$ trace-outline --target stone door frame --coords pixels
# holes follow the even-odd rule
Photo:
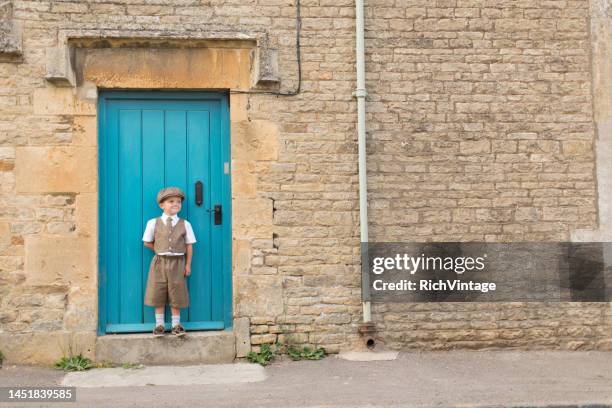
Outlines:
[[[272,121],[250,118],[248,93],[265,83],[272,84],[276,79],[269,69],[275,65],[261,63],[262,56],[274,55],[273,50],[262,50],[259,40],[196,41],[176,39],[106,38],[100,33],[88,33],[96,39],[75,39],[64,33],[59,36],[65,46],[47,50],[47,83],[33,94],[34,114],[62,116],[73,123],[73,137],[70,145],[55,147],[29,147],[18,150],[16,162],[37,163],[35,168],[19,166],[16,174],[18,185],[27,187],[25,192],[74,192],[77,201],[76,230],[72,237],[59,239],[55,236],[32,236],[26,243],[26,253],[53,253],[56,246],[69,247],[75,256],[68,260],[60,257],[50,265],[83,293],[72,300],[81,312],[68,329],[83,336],[83,346],[96,341],[98,313],[98,173],[98,138],[97,119],[98,89],[123,90],[170,90],[225,91],[229,92],[232,214],[232,307],[237,356],[242,358],[250,349],[249,318],[269,315],[271,303],[277,313],[282,311],[282,294],[280,290],[280,275],[258,274],[254,260],[258,255],[257,248],[263,245],[273,246],[273,201],[258,194],[257,168],[266,167],[278,159],[278,125]],[[49,259],[26,257],[26,269],[40,270],[40,262],[49,263]],[[31,182],[33,174],[38,176]]]

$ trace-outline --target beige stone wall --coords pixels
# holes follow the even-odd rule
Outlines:
[[[592,42],[589,23],[591,14],[589,1],[514,1],[444,0],[432,7],[430,1],[408,1],[408,6],[371,9],[369,51],[369,130],[372,140],[369,146],[371,241],[570,241],[577,230],[598,229],[598,217],[592,79],[606,63],[592,64]],[[373,316],[389,346],[428,349],[519,347],[524,348],[612,348],[612,310],[609,304],[550,303],[521,304],[391,304],[374,307]]]
[[[569,240],[573,231],[599,228],[597,197],[593,84],[592,57],[589,1],[421,0],[376,0],[366,4],[370,229],[372,241],[467,240]],[[203,0],[15,1],[12,13],[23,39],[21,59],[0,64],[0,348],[12,361],[51,362],[72,343],[92,354],[97,316],[97,185],[96,86],[139,88],[224,88],[253,90],[258,61],[251,45],[193,44],[193,39],[257,39],[278,59],[279,91],[288,93],[297,86],[294,4],[272,0],[231,0],[220,3]],[[302,0],[302,92],[296,96],[231,93],[234,316],[250,319],[252,346],[290,337],[293,342],[321,345],[333,352],[354,345],[361,316],[356,134],[353,1]],[[373,316],[385,341],[393,347],[432,348],[473,347],[611,348],[612,316],[609,304],[455,305],[432,304],[375,306]],[[88,63],[77,65],[77,88],[62,88],[45,80],[49,50],[65,47],[69,39],[101,39],[129,39],[92,52]],[[190,64],[176,44],[190,45],[195,61],[226,60],[228,65]],[[177,62],[159,71],[159,57]],[[140,37],[146,49],[128,50]],[[66,246],[74,256],[60,256]]]

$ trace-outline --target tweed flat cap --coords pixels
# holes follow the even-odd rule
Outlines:
[[[170,197],[180,197],[182,202],[185,198],[185,196],[183,192],[180,188],[176,187],[168,187],[160,190],[157,196],[157,202],[160,203],[164,200]]]

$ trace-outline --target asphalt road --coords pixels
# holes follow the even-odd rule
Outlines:
[[[332,355],[320,361],[278,361],[262,369],[264,375],[256,376],[249,382],[247,372],[238,383],[232,381],[232,370],[210,371],[210,367],[201,366],[198,376],[206,382],[207,373],[215,378],[212,384],[186,385],[159,385],[104,387],[105,375],[100,374],[99,387],[77,388],[77,403],[17,404],[0,406],[103,407],[302,407],[466,407],[576,407],[612,407],[612,352],[579,351],[453,351],[444,352],[400,353],[395,361],[347,361]],[[24,386],[61,384],[63,373],[51,369],[9,366],[0,370],[0,386]],[[185,384],[192,381],[194,371],[168,367],[168,382],[181,383],[181,373],[185,371]]]

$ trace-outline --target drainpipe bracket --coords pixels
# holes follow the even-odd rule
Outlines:
[[[363,97],[364,99],[367,95],[367,93],[365,89],[356,89],[352,94],[352,96],[359,98]]]

